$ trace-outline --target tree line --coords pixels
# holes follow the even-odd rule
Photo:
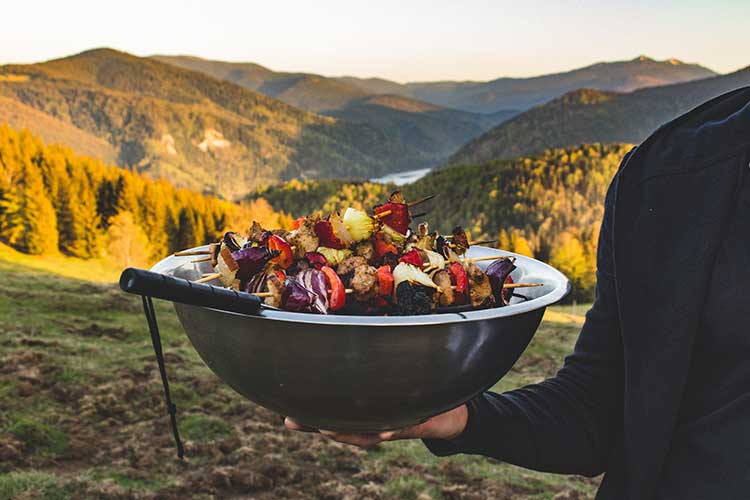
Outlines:
[[[249,203],[237,204],[192,191],[176,188],[164,181],[151,180],[132,171],[105,164],[98,160],[76,155],[71,149],[57,145],[47,145],[26,130],[18,131],[3,125],[0,129],[0,241],[22,252],[33,254],[61,253],[80,258],[109,258],[122,265],[146,265],[174,251],[214,241],[228,228],[245,230],[253,218],[269,226],[286,226],[291,222],[289,216],[275,212],[265,200],[259,199]]]
[[[592,300],[595,286],[595,261],[599,227],[603,213],[603,200],[610,181],[629,146],[620,144],[613,145],[591,144],[561,149],[550,149],[539,155],[473,165],[464,165],[438,169],[414,183],[401,187],[408,200],[414,200],[433,194],[437,195],[434,201],[421,205],[419,211],[428,211],[422,220],[429,221],[431,229],[448,232],[456,225],[464,226],[475,240],[497,240],[500,248],[535,257],[549,263],[564,272],[573,282],[575,299]],[[262,190],[247,199],[266,199],[274,209],[283,209],[296,217],[322,207],[327,213],[350,206],[367,207],[382,202],[394,187],[366,182],[356,182],[316,180],[303,182],[296,181]]]

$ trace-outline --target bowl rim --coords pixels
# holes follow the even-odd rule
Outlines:
[[[262,309],[256,316],[200,306],[184,306],[188,307],[199,307],[229,315],[234,315],[281,322],[341,326],[356,326],[379,327],[439,325],[470,321],[471,322],[520,315],[552,305],[563,299],[571,290],[571,283],[564,274],[550,265],[536,259],[512,252],[483,246],[472,246],[466,255],[470,257],[480,257],[494,255],[511,255],[517,258],[516,265],[521,268],[526,263],[542,269],[545,274],[545,284],[553,286],[552,290],[539,297],[507,306],[463,312],[402,316],[386,316],[324,315],[301,313],[270,309]],[[170,255],[154,265],[150,271],[162,273],[189,263],[194,258],[188,256],[182,257]],[[206,250],[210,246],[204,245],[189,250]]]

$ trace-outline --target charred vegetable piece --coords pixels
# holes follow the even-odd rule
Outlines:
[[[437,237],[437,233],[431,234],[428,231],[428,222],[423,222],[418,225],[417,234],[418,239],[414,246],[419,249],[432,251],[435,247],[435,240]]]
[[[427,257],[425,259],[431,268],[437,269],[441,269],[445,268],[445,260],[442,255],[436,252],[429,250],[422,250],[422,254]]]
[[[271,234],[267,240],[267,245],[269,250],[279,252],[278,256],[271,259],[271,262],[278,264],[281,267],[285,269],[289,268],[294,262],[294,255],[291,246],[284,239],[279,236]]]
[[[239,234],[235,232],[227,232],[223,235],[222,242],[231,252],[239,251],[244,245],[248,241]]]
[[[448,269],[451,275],[451,281],[455,287],[455,294],[454,303],[459,305],[465,303],[468,298],[468,276],[462,264],[457,262],[449,264]]]
[[[295,312],[306,312],[319,313],[320,311],[314,307],[318,298],[316,294],[306,288],[295,279],[288,279],[285,284],[285,288],[281,300],[283,309]]]
[[[447,242],[447,240],[441,235],[440,235],[436,238],[435,243],[435,248],[436,252],[446,257],[447,257],[446,253],[446,249],[448,249]]]
[[[248,293],[257,293],[265,291],[265,286],[268,275],[264,272],[260,272],[247,281],[244,287],[244,291]]]
[[[367,265],[363,265],[355,268],[353,276],[351,280],[351,287],[353,288],[355,297],[358,301],[365,302],[377,297],[379,292],[378,274],[376,269],[374,267]]]
[[[432,289],[422,286],[409,283],[407,280],[399,284],[396,289],[396,313],[400,315],[421,315],[430,314],[433,300],[431,295],[435,292]]]
[[[343,222],[347,230],[355,242],[362,241],[370,238],[377,227],[377,222],[363,211],[349,207],[344,211]]]
[[[250,280],[252,277],[263,269],[269,260],[279,255],[279,251],[272,251],[264,247],[247,247],[231,253],[231,255],[238,267],[236,274],[236,278],[243,282]]]
[[[276,274],[271,274],[267,277],[265,286],[267,291],[273,294],[269,297],[264,298],[264,303],[273,307],[282,308],[282,297],[285,290],[285,279],[281,278]]]
[[[443,269],[436,272],[433,276],[433,280],[440,289],[438,300],[439,305],[445,307],[453,305],[455,298],[455,293],[452,287],[451,273],[447,270]]]
[[[406,203],[405,198],[401,192],[397,190],[397,191],[392,192],[389,197],[389,202],[396,203],[400,203],[404,204]]]
[[[331,222],[326,220],[321,220],[315,223],[314,230],[318,237],[320,246],[336,249],[344,249],[346,246],[342,240],[338,238],[334,232],[333,227]]]
[[[249,235],[248,241],[252,243],[257,243],[260,245],[265,245],[266,238],[272,233],[264,229],[257,221],[253,221],[250,228],[248,233]],[[245,245],[243,244],[241,247]]]
[[[488,276],[473,262],[467,263],[467,273],[469,280],[469,300],[473,307],[480,308],[492,306],[495,302],[492,288]]]
[[[354,237],[350,234],[346,226],[341,218],[338,214],[332,214],[329,219],[335,236],[337,238],[343,243],[345,248],[347,248],[352,245],[355,241]]]
[[[382,233],[376,233],[374,241],[374,247],[376,256],[381,259],[388,253],[391,253],[395,255],[398,254],[398,250],[395,245],[386,241],[386,236]]]
[[[469,247],[469,242],[466,233],[461,226],[457,226],[453,228],[452,233],[453,237],[451,242],[453,243],[455,252],[459,255],[463,255],[467,251]]]
[[[400,262],[393,271],[394,285],[398,289],[399,284],[405,281],[417,283],[430,288],[437,288],[437,287],[428,275],[421,270],[414,266],[404,262]]]
[[[351,250],[345,249],[340,250],[321,246],[317,249],[317,253],[323,255],[327,262],[331,266],[335,266],[344,260],[352,254]]]
[[[389,211],[390,213],[379,218],[380,222],[404,236],[407,232],[411,218],[410,217],[408,207],[405,203],[397,203],[389,202],[375,207],[374,211],[376,215]]]
[[[306,252],[305,257],[310,264],[312,268],[320,269],[323,267],[328,265],[328,261],[324,255],[318,252]]]
[[[502,294],[503,292],[503,304],[506,305],[508,304],[510,300],[513,295],[514,291],[513,289],[506,289],[504,288]],[[511,275],[508,275],[506,279],[505,284],[512,284],[515,282],[514,281]]]
[[[338,311],[346,305],[346,295],[345,288],[340,278],[332,268],[328,266],[323,266],[321,269],[326,278],[329,289],[329,309],[332,311]]]
[[[489,279],[496,304],[501,305],[507,305],[507,301],[505,300],[503,286],[510,274],[516,267],[510,258],[505,258],[492,261],[490,265],[486,269],[485,273]]]
[[[308,290],[313,292],[316,296],[313,306],[319,313],[326,314],[328,309],[328,286],[325,274],[319,270],[310,268],[297,274],[295,277],[296,281],[298,282]]]
[[[410,264],[420,269],[423,264],[423,260],[419,253],[416,249],[412,249],[401,257],[398,261],[403,262]]]
[[[394,279],[391,270],[390,266],[386,265],[382,265],[377,270],[378,276],[379,292],[379,296],[386,298],[391,298],[393,294]]]
[[[237,273],[239,269],[239,266],[228,247],[223,243],[217,259],[217,264],[215,268],[220,275],[220,281],[225,287],[237,289],[240,283],[235,283],[237,280]]]

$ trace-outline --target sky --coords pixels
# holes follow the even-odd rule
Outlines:
[[[213,59],[256,62],[275,70],[312,72],[332,76],[350,75],[362,77],[376,76],[399,81],[454,80],[487,80],[503,76],[523,77],[567,70],[597,62],[630,59],[643,54],[656,59],[674,58],[699,63],[723,74],[750,65],[750,38],[747,23],[750,18],[750,0],[616,0],[604,1],[480,0],[274,1],[132,0],[113,2],[99,0],[5,1],[0,10],[0,63],[28,63],[66,56],[95,47],[110,47],[143,56],[155,54],[188,54]]]

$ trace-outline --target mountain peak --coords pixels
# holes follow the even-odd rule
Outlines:
[[[670,58],[665,61],[672,65],[682,65],[684,64],[681,60],[674,58]]]
[[[634,59],[632,60],[635,62],[654,62],[654,59],[651,58],[645,55],[640,55]]]

